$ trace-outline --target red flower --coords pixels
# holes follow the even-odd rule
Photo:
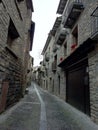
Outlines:
[[[77,45],[75,42],[73,45],[72,43],[71,49],[74,49]]]
[[[60,60],[61,61],[64,59],[61,57]]]

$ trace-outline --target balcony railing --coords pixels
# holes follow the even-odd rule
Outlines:
[[[61,45],[62,45],[66,37],[67,32],[65,28],[63,28],[59,27],[57,31],[55,36],[55,40],[56,44]]]
[[[54,61],[52,64],[52,71],[55,72],[57,68],[57,63]]]
[[[57,45],[55,43],[53,46],[53,52],[56,52],[58,49]]]
[[[45,63],[44,59],[42,65],[45,66],[46,66],[46,61]]]
[[[98,6],[94,11],[91,16],[91,38],[95,40],[98,40]]]
[[[48,62],[50,58],[50,54],[47,52],[45,56],[45,60]]]
[[[65,22],[64,26],[70,28],[72,28],[74,25],[76,21],[80,15],[84,8],[84,6],[82,0],[72,0],[72,2],[68,3],[65,11],[66,11],[65,14],[66,12],[66,16],[64,20],[65,20],[64,24]]]
[[[67,2],[67,0],[60,0],[59,5],[57,11],[58,14],[62,14],[64,10],[65,6]]]
[[[43,66],[42,65],[40,71],[43,72],[45,72],[45,67]]]

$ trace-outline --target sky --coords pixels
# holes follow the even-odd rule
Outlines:
[[[35,23],[35,31],[33,45],[32,51],[30,53],[31,56],[34,57],[34,66],[40,65],[39,64],[41,60],[42,62],[42,58],[41,53],[46,42],[48,35],[49,32],[52,28],[56,18],[58,15],[56,13],[59,3],[60,0],[33,0],[34,11],[32,15],[32,19]]]

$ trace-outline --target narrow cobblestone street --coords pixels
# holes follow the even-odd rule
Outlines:
[[[0,119],[0,130],[98,130],[98,126],[93,123],[88,117],[74,108],[67,104],[63,101],[58,98],[57,97],[50,94],[46,91],[44,91],[36,85],[32,83],[32,85],[28,88],[29,92],[20,102],[15,105],[11,108],[8,109],[8,110],[1,114]]]

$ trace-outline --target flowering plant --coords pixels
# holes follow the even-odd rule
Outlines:
[[[60,60],[60,62],[64,59],[61,57]]]
[[[72,50],[76,48],[77,44],[75,43],[71,45],[71,48]]]

